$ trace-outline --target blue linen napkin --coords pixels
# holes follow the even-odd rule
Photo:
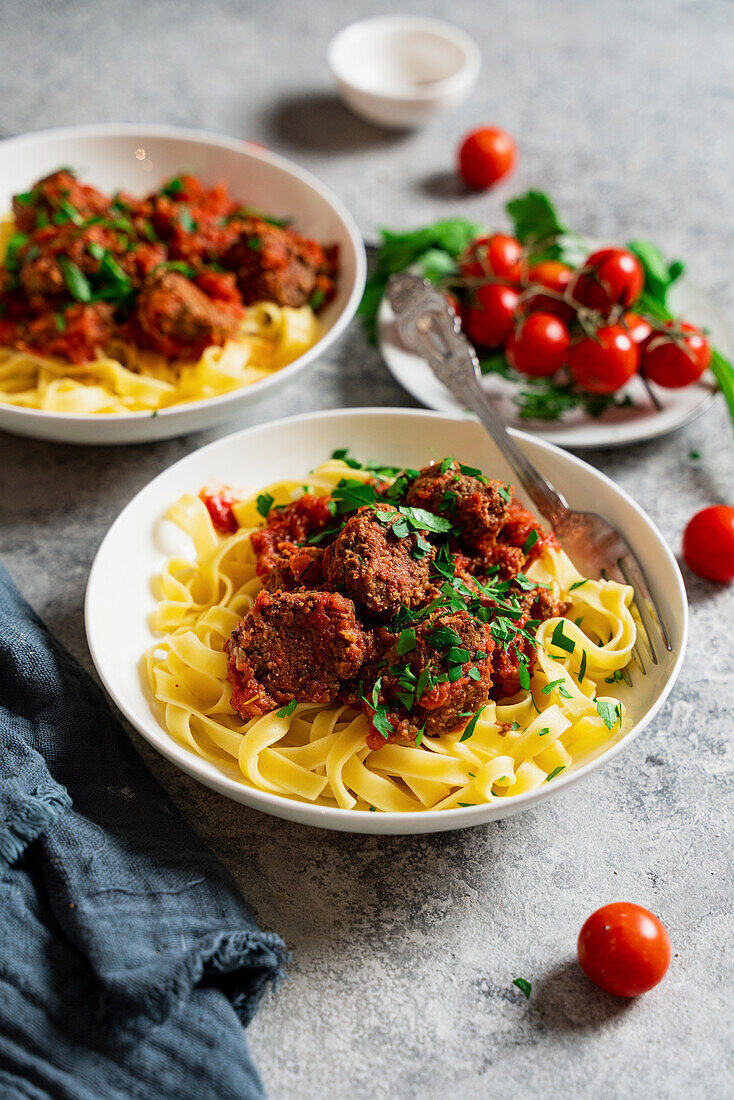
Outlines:
[[[242,1030],[252,1017],[268,984],[279,980],[287,955],[279,936],[260,932],[230,876],[189,828],[142,763],[96,685],[47,630],[23,600],[0,563],[0,1096],[21,1100],[157,1100],[255,1100],[265,1095]]]

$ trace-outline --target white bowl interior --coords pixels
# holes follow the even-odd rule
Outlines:
[[[332,44],[330,59],[334,72],[346,82],[371,93],[395,96],[421,94],[437,83],[455,76],[467,65],[468,53],[464,33],[440,22],[405,16],[389,16],[365,20],[352,25],[339,34]]]
[[[25,190],[37,179],[63,165],[74,167],[81,179],[109,191],[126,190],[138,195],[151,191],[165,179],[186,171],[199,175],[209,186],[225,180],[234,199],[278,217],[293,217],[296,229],[326,244],[338,244],[340,269],[336,298],[320,315],[325,332],[316,346],[293,363],[251,387],[205,401],[163,409],[155,419],[147,412],[94,417],[16,409],[0,405],[0,428],[32,432],[31,422],[57,422],[56,434],[48,437],[61,439],[65,431],[74,442],[74,424],[89,427],[89,421],[106,424],[99,437],[84,442],[116,442],[111,433],[133,434],[134,441],[176,433],[176,427],[166,432],[171,419],[181,422],[181,431],[207,426],[232,414],[226,405],[246,403],[285,381],[324,350],[349,322],[361,298],[365,267],[364,249],[356,225],[338,200],[312,176],[291,163],[252,144],[221,136],[164,127],[137,127],[122,125],[79,127],[34,134],[0,143],[0,211],[10,210],[12,194]],[[142,421],[143,430],[130,428],[135,420]],[[206,423],[196,421],[199,411]]]
[[[206,483],[224,483],[251,490],[283,477],[298,476],[326,459],[335,448],[348,446],[355,456],[415,467],[450,454],[511,482],[511,471],[501,454],[478,424],[434,413],[399,410],[341,410],[274,422],[225,437],[179,461],[144,488],[118,517],[101,546],[91,572],[86,599],[86,629],[91,652],[100,677],[120,709],[149,742],[184,771],[231,798],[277,816],[312,825],[355,832],[408,834],[463,827],[505,816],[556,794],[616,753],[652,718],[671,688],[683,657],[687,626],[686,592],[675,560],[653,523],[621,489],[584,462],[542,441],[518,435],[522,448],[576,508],[599,511],[626,533],[649,577],[672,636],[672,653],[662,653],[659,665],[648,666],[648,676],[634,675],[634,688],[619,691],[630,713],[624,734],[603,755],[534,792],[488,805],[456,810],[401,814],[365,813],[309,805],[248,788],[229,773],[187,751],[168,735],[144,687],[140,669],[141,655],[154,640],[146,621],[155,604],[150,583],[167,554],[190,548],[170,523],[160,521],[169,506],[184,492],[197,492]]]

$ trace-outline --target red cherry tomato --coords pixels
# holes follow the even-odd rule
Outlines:
[[[523,247],[516,238],[502,234],[495,234],[489,237],[480,238],[474,242],[469,251],[460,263],[461,270],[466,275],[477,277],[486,277],[493,276],[519,282],[523,272]]]
[[[707,579],[724,583],[734,581],[734,508],[723,505],[715,505],[701,510],[691,519],[686,528],[683,537],[682,549],[685,562],[694,573]]]
[[[581,389],[594,394],[610,394],[616,392],[635,374],[638,364],[638,351],[625,329],[618,325],[600,327],[593,337],[585,337],[570,347],[568,365],[575,380]]]
[[[591,308],[606,312],[615,304],[631,306],[639,297],[644,285],[644,275],[640,263],[633,254],[623,249],[608,248],[597,251],[588,257],[573,289],[573,294],[577,301]]]
[[[505,347],[505,353],[508,363],[519,372],[536,377],[548,377],[561,368],[566,361],[570,345],[570,335],[566,326],[557,316],[543,312],[530,314],[522,323],[519,330],[508,337]]]
[[[519,295],[515,288],[499,283],[488,283],[479,287],[475,295],[476,305],[471,305],[464,310],[464,330],[473,343],[483,347],[495,347],[503,343],[512,332]]]
[[[577,943],[578,960],[585,974],[598,986],[607,992],[620,997],[635,997],[650,990],[662,980],[670,965],[671,951],[668,934],[662,922],[648,910],[633,903],[617,902],[600,907],[586,921],[580,931]]]
[[[663,334],[653,337],[648,343],[643,351],[641,364],[644,375],[661,386],[668,388],[682,388],[697,380],[710,364],[711,352],[708,342],[702,333],[693,326],[683,323],[678,326],[679,336],[674,331],[669,337]],[[671,323],[665,327],[672,328]]]
[[[474,189],[483,190],[491,186],[510,172],[514,166],[516,159],[516,147],[513,138],[505,131],[496,127],[481,127],[466,135],[460,146],[458,156],[458,167],[460,175],[468,186]]]
[[[567,323],[572,322],[575,312],[571,305],[554,297],[535,289],[535,287],[546,287],[559,295],[563,295],[569,283],[573,270],[565,264],[553,260],[543,261],[531,268],[528,274],[528,282],[532,285],[523,295],[522,307],[524,312],[533,312],[540,311],[553,313]]]
[[[622,317],[620,322],[627,331],[634,344],[641,349],[653,332],[652,327],[645,318],[633,312],[626,312]]]

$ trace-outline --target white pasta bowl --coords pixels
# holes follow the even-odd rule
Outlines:
[[[617,685],[627,712],[622,730],[598,756],[530,792],[471,807],[403,813],[388,813],[345,810],[295,801],[248,786],[235,775],[192,753],[171,737],[141,675],[142,654],[156,640],[147,622],[156,604],[150,582],[170,553],[194,556],[187,538],[163,515],[183,493],[195,493],[206,484],[227,484],[250,491],[278,480],[304,475],[338,448],[347,446],[355,456],[415,467],[450,454],[498,478],[513,480],[509,466],[479,424],[432,411],[359,409],[317,413],[273,422],[227,436],[183,458],[142,489],[117,518],[101,545],[91,571],[86,598],[86,628],[91,654],[104,686],[125,716],[162,755],[200,782],[234,800],[267,813],[307,825],[371,834],[405,834],[441,831],[481,824],[512,814],[560,794],[622,751],[655,717],[674,684],[683,658],[687,633],[687,605],[683,581],[674,557],[654,523],[622,489],[583,461],[542,440],[515,433],[521,447],[576,508],[598,511],[614,523],[629,540],[645,570],[671,634],[672,652],[660,654],[660,664],[647,663],[647,676],[633,670],[633,686]]]
[[[336,297],[320,315],[324,333],[315,345],[290,364],[253,384],[218,396],[156,410],[115,414],[75,414],[30,409],[0,404],[0,430],[61,442],[87,444],[120,444],[162,439],[212,427],[251,408],[317,359],[339,337],[354,316],[364,288],[366,261],[363,243],[356,224],[339,199],[308,172],[253,143],[206,132],[163,126],[107,124],[79,126],[33,133],[0,142],[0,212],[10,211],[13,193],[26,191],[33,182],[63,165],[73,166],[81,179],[111,192],[121,188],[139,196],[151,191],[164,180],[182,172],[193,172],[210,185],[225,180],[233,197],[276,216],[292,218],[297,229],[323,243],[338,245],[340,266]]]

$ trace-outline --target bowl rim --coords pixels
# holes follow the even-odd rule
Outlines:
[[[333,77],[346,87],[380,102],[418,103],[446,97],[476,79],[481,67],[481,53],[478,45],[471,35],[460,27],[440,19],[408,13],[393,13],[362,18],[341,28],[330,41],[327,51],[327,61]],[[376,25],[399,27],[428,31],[456,46],[463,55],[462,63],[456,71],[427,85],[417,85],[413,88],[396,86],[388,91],[364,83],[347,73],[338,59],[339,52],[348,38]]]
[[[16,149],[54,138],[68,139],[105,138],[139,135],[143,140],[161,138],[203,143],[269,163],[305,184],[322,197],[342,221],[354,250],[355,258],[354,282],[348,298],[331,328],[310,348],[296,359],[271,375],[253,384],[215,396],[173,405],[162,409],[103,414],[87,413],[72,413],[35,409],[2,404],[2,413],[17,416],[20,423],[24,418],[62,424],[72,428],[75,424],[95,422],[125,424],[148,419],[154,416],[172,420],[189,412],[219,407],[257,388],[257,399],[299,372],[320,356],[343,334],[355,315],[363,294],[367,272],[367,260],[363,238],[355,220],[340,198],[307,169],[249,139],[233,137],[208,130],[164,124],[146,124],[105,122],[74,125],[31,131],[0,140],[0,151]]]
[[[375,815],[368,811],[314,805],[250,787],[221,773],[215,779],[202,773],[203,759],[174,741],[155,716],[151,706],[147,722],[140,721],[109,682],[97,647],[93,622],[97,581],[103,553],[137,500],[173,469],[222,445],[225,440],[232,441],[293,425],[306,425],[326,419],[348,419],[367,416],[396,419],[408,417],[464,425],[464,418],[428,409],[357,407],[309,412],[276,419],[233,432],[187,454],[156,475],[134,495],[111,524],[98,549],[90,570],[84,602],[85,633],[93,663],[105,689],[122,714],[159,753],[198,781],[237,802],[266,813],[318,827],[359,833],[408,835],[419,832],[446,831],[478,825],[525,809],[571,787],[618,755],[650,724],[665,702],[677,680],[686,652],[689,616],[687,596],[679,565],[657,525],[626,491],[614,481],[581,458],[545,440],[510,428],[510,433],[520,444],[524,441],[543,451],[557,454],[572,467],[602,482],[624,501],[650,528],[658,544],[657,548],[671,567],[676,587],[670,598],[677,596],[682,612],[680,645],[673,668],[659,696],[638,722],[603,753],[555,780],[551,788],[538,788],[498,802],[438,811],[385,812]],[[381,824],[379,830],[359,828],[368,822]],[[421,823],[426,828],[412,829],[399,826]],[[246,799],[228,792],[246,792]],[[489,806],[495,811],[490,818],[485,817]],[[293,815],[281,812],[288,805]],[[313,815],[314,820],[302,820]]]

